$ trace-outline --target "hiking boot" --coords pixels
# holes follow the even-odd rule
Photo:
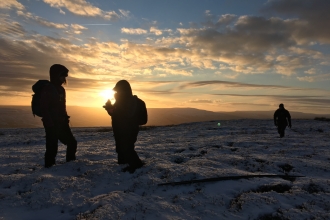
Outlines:
[[[128,166],[122,169],[123,172],[127,172],[128,171],[130,173],[134,173],[136,169],[138,169],[145,165],[147,163],[140,161],[142,162],[137,165],[133,166]]]
[[[45,165],[44,166],[45,168],[49,168],[56,164],[55,161],[55,159],[54,158],[50,159],[46,158],[48,159],[45,158]]]
[[[138,163],[140,164],[136,166],[136,169],[143,167],[146,163],[142,161],[140,162],[142,163]]]
[[[123,159],[118,159],[118,162],[116,163],[121,164],[127,164],[127,162]]]
[[[76,160],[76,157],[74,156],[72,157],[66,157],[66,162],[68,162]]]
[[[136,168],[129,166],[128,166],[124,168],[123,167],[122,172],[127,172],[127,171],[132,174],[133,173],[135,172]]]

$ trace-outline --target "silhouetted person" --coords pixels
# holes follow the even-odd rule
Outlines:
[[[278,109],[275,111],[274,116],[274,123],[276,127],[277,125],[278,131],[278,132],[281,138],[284,137],[285,133],[286,126],[289,126],[291,129],[291,117],[289,111],[285,109],[283,104],[280,104]]]
[[[60,140],[63,144],[67,145],[66,158],[67,162],[77,159],[75,155],[77,147],[77,142],[73,135],[69,126],[69,117],[66,110],[66,95],[65,90],[61,85],[66,83],[66,78],[68,75],[69,70],[64,66],[59,64],[55,64],[50,67],[50,83],[46,85],[43,89],[41,94],[41,98],[40,102],[42,114],[42,119],[46,134],[46,142],[45,163],[45,167],[50,167],[55,164],[55,158],[57,154],[58,150],[58,140]]]
[[[120,80],[114,88],[116,101],[114,105],[111,104],[110,100],[106,103],[104,107],[112,119],[112,124],[113,132],[116,144],[116,151],[118,155],[118,164],[123,164],[127,163],[130,165],[122,170],[124,171],[128,171],[132,173],[138,168],[142,167],[144,163],[140,159],[137,154],[135,150],[135,142],[136,142],[139,130],[139,125],[146,124],[147,122],[147,112],[145,103],[140,99],[136,96],[133,96],[130,84],[125,80]]]

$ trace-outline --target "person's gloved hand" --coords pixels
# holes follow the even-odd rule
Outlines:
[[[291,128],[292,127],[290,123],[288,127]]]
[[[112,103],[111,103],[110,99],[108,99],[104,106],[103,107],[103,108],[108,109],[110,107],[112,107]]]
[[[112,112],[113,108],[113,106],[109,98],[108,100],[103,107],[104,108],[110,113]]]

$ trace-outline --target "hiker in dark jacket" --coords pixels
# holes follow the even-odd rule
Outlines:
[[[133,96],[130,84],[125,80],[120,80],[116,85],[113,90],[116,92],[115,97],[116,101],[114,105],[112,105],[109,99],[104,107],[112,119],[112,124],[113,132],[116,144],[116,151],[118,155],[118,164],[123,164],[127,163],[130,165],[122,170],[132,173],[137,169],[143,166],[143,163],[138,156],[135,150],[135,142],[136,142],[139,130],[139,125],[145,124],[147,121],[147,112],[146,107],[144,102],[136,96]]]
[[[42,91],[41,96],[40,102],[42,114],[42,121],[45,129],[46,135],[45,167],[52,167],[55,163],[55,158],[57,154],[58,148],[58,140],[60,140],[63,144],[67,145],[66,158],[67,162],[77,159],[75,155],[77,147],[77,142],[73,135],[71,130],[69,126],[69,117],[66,110],[66,95],[65,90],[61,85],[66,83],[66,78],[68,75],[69,70],[64,66],[59,64],[55,64],[50,67],[50,83],[45,86]]]
[[[274,114],[274,123],[276,127],[277,125],[278,130],[278,134],[279,132],[281,138],[284,137],[285,133],[286,126],[290,126],[288,127],[291,128],[291,117],[289,111],[284,108],[284,104],[280,104],[279,107],[280,108],[276,110]]]

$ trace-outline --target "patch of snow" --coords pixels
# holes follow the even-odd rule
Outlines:
[[[0,129],[0,219],[268,219],[274,218],[281,219],[330,219],[330,123],[312,120],[293,120],[293,129],[286,128],[286,137],[280,139],[272,120],[232,120],[222,122],[218,127],[218,121],[190,123],[173,126],[154,127],[140,131],[136,145],[136,151],[146,165],[131,174],[120,171],[127,165],[118,165],[112,131],[101,132],[100,128],[73,128],[73,132],[78,142],[77,161],[65,163],[65,146],[60,143],[57,158],[57,165],[47,169],[43,167],[43,157],[45,149],[44,129]],[[279,178],[256,178],[199,183],[173,186],[157,186],[161,183],[235,175],[256,175],[258,174],[301,175],[305,177],[290,181]]]

